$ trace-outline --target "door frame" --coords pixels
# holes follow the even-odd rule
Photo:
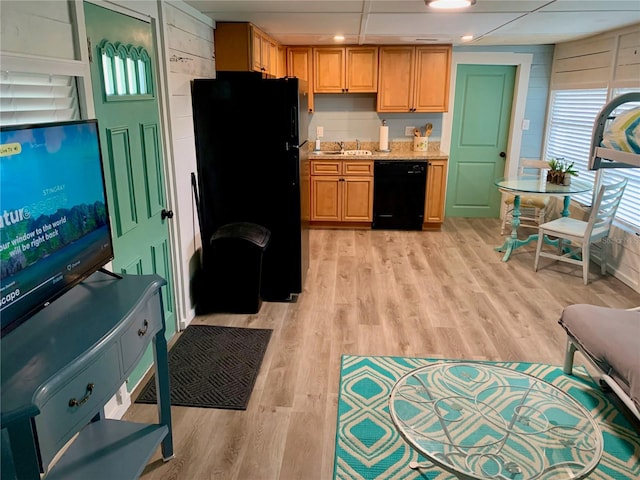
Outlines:
[[[456,53],[454,49],[452,56],[452,62],[450,84],[450,91],[455,93],[458,65],[485,65],[516,66],[516,72],[507,147],[507,160],[505,164],[504,176],[517,171],[521,149],[522,135],[522,125],[524,117],[532,63],[534,54],[523,54],[503,52],[462,52]],[[449,155],[451,144],[454,106],[455,102],[455,95],[450,95],[448,112],[443,114],[443,123],[441,141],[441,150]],[[501,218],[504,213],[501,207]]]

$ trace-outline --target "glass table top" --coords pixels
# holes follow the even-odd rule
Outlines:
[[[593,189],[593,185],[586,181],[572,178],[570,185],[559,185],[546,182],[546,178],[534,175],[528,176],[499,178],[494,182],[499,188],[510,191],[519,192],[547,194],[562,195],[569,195],[578,193],[582,193]]]
[[[603,451],[602,434],[598,426],[588,412],[570,396],[553,385],[531,376],[508,368],[487,364],[468,362],[449,362],[430,365],[410,372],[399,380],[392,389],[389,402],[391,417],[400,435],[418,452],[432,462],[462,479],[578,479],[586,477],[598,464]]]

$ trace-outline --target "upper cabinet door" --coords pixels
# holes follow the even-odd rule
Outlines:
[[[253,65],[252,67],[254,71],[263,71],[263,64],[262,60],[263,48],[263,39],[261,34],[258,30],[254,28],[253,30],[252,43],[252,53]]]
[[[381,47],[379,57],[379,80],[377,100],[377,111],[382,112],[412,112],[413,104],[414,55],[416,49],[411,46],[407,47]]]
[[[345,52],[343,47],[336,48],[313,48],[315,72],[314,83],[314,93],[341,93],[345,91]]]
[[[377,92],[378,80],[378,47],[348,47],[345,49],[346,57],[346,69],[345,87],[347,92],[352,93],[373,93]]]
[[[440,48],[436,47],[416,47],[415,91],[414,98],[413,111],[420,112],[445,112],[448,110],[449,97],[449,89],[451,54],[451,48],[447,47]]]
[[[287,50],[287,76],[300,78],[308,83],[308,106],[309,112],[313,112],[314,106],[313,91],[312,58],[312,47],[289,47]]]
[[[314,93],[377,93],[378,63],[378,47],[319,47],[313,49],[314,55]]]

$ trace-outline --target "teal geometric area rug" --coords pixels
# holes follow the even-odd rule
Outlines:
[[[435,466],[420,470],[411,470],[408,463],[424,461],[397,433],[390,416],[388,402],[392,387],[404,375],[416,368],[447,360],[394,357],[377,357],[342,355],[334,465],[334,480],[383,480],[387,479],[456,480],[454,476]],[[530,363],[508,362],[484,362],[510,368],[539,378],[568,393],[590,413],[601,429],[603,436],[604,452],[596,469],[588,476],[589,480],[615,480],[640,479],[640,435],[617,408],[608,400],[583,367],[575,367],[573,376],[564,375],[561,367]],[[518,479],[517,473],[513,478]]]

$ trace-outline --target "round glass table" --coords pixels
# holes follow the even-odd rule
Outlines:
[[[445,362],[419,368],[403,376],[392,389],[389,402],[391,418],[397,430],[409,445],[432,463],[462,479],[510,479],[523,480],[580,479],[585,477],[597,466],[603,451],[602,433],[590,414],[570,396],[556,387],[535,377],[501,366],[470,362]],[[413,463],[410,468],[432,468],[434,465],[420,465]]]
[[[524,176],[516,177],[499,178],[494,182],[500,191],[510,193],[514,195],[514,199],[511,226],[511,234],[506,239],[503,245],[495,248],[496,251],[504,252],[503,261],[507,261],[512,253],[515,249],[528,244],[538,239],[538,234],[533,234],[523,240],[518,239],[518,228],[520,225],[520,195],[525,194],[528,196],[536,195],[547,196],[560,196],[564,197],[564,207],[562,212],[562,216],[569,216],[570,195],[587,192],[593,189],[593,185],[588,182],[580,180],[572,179],[570,185],[559,185],[546,182],[545,176],[529,175]],[[545,238],[546,243],[554,243]]]

